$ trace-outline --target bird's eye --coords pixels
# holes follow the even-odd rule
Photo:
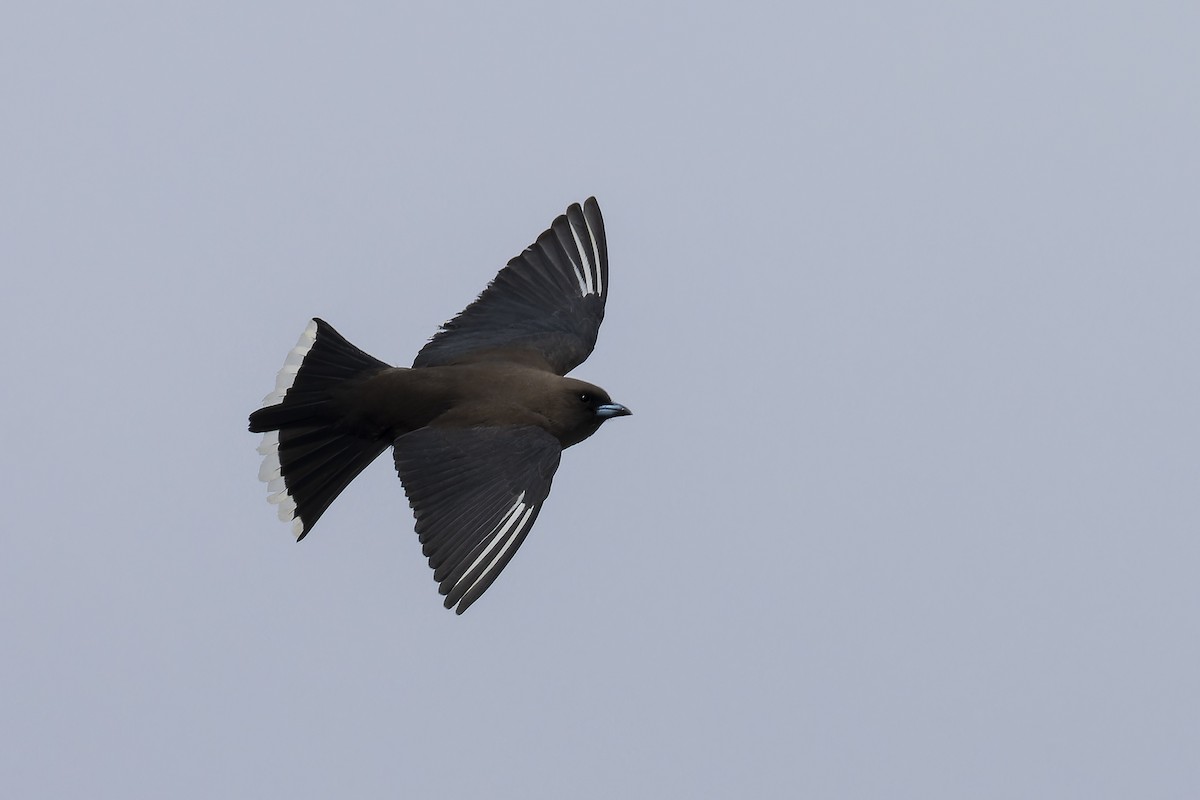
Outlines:
[[[582,403],[586,404],[590,404],[592,399],[590,394],[586,393],[580,393],[577,397]]]

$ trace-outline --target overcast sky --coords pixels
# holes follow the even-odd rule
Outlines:
[[[17,3],[0,10],[0,213],[3,521],[0,525],[0,793],[15,798],[647,797],[968,798],[1192,798],[1200,796],[1200,433],[1200,6],[1193,2],[797,3]],[[492,589],[461,618],[443,610],[389,455],[362,474],[300,545],[268,504],[247,422],[309,318],[320,315],[370,354],[406,366],[429,336],[571,203],[596,194],[606,215],[611,268],[608,312],[595,355],[575,372],[635,411],[567,453],[532,536]]]

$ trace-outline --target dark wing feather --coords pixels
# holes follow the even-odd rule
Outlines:
[[[589,198],[583,205],[573,204],[523,253],[510,261],[475,301],[441,328],[417,355],[413,367],[441,366],[504,357],[543,363],[560,376],[582,363],[593,350],[603,317],[608,285],[608,261],[603,220],[595,198]]]
[[[557,439],[539,427],[484,427],[453,429],[423,428],[398,438],[394,444],[395,463],[416,518],[416,530],[448,608],[457,604],[456,613],[461,614],[487,589],[511,559],[532,526],[550,490],[552,479],[559,463],[561,449]]]

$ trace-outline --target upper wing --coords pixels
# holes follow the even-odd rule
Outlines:
[[[594,197],[570,207],[529,248],[508,263],[477,299],[453,319],[445,323],[419,353],[412,366],[419,367],[464,363],[499,356],[541,360],[556,373],[562,376],[584,361],[593,349],[603,316],[608,284],[608,260],[602,215]]]
[[[448,429],[423,428],[400,437],[394,443],[395,463],[416,518],[416,529],[448,609],[457,603],[456,613],[461,614],[487,589],[511,559],[532,526],[550,490],[552,479],[559,463],[561,449],[557,439],[539,427],[525,426]]]

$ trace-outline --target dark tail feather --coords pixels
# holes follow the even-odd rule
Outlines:
[[[279,516],[283,521],[293,521],[293,530],[298,540],[303,538],[342,490],[391,443],[346,433],[340,426],[340,417],[331,400],[331,389],[347,381],[359,379],[390,366],[353,346],[323,320],[314,319],[303,333],[279,374],[275,391],[264,399],[264,407],[250,414],[249,431],[265,433],[259,452],[264,456],[259,478],[269,483],[269,501],[280,505]]]

